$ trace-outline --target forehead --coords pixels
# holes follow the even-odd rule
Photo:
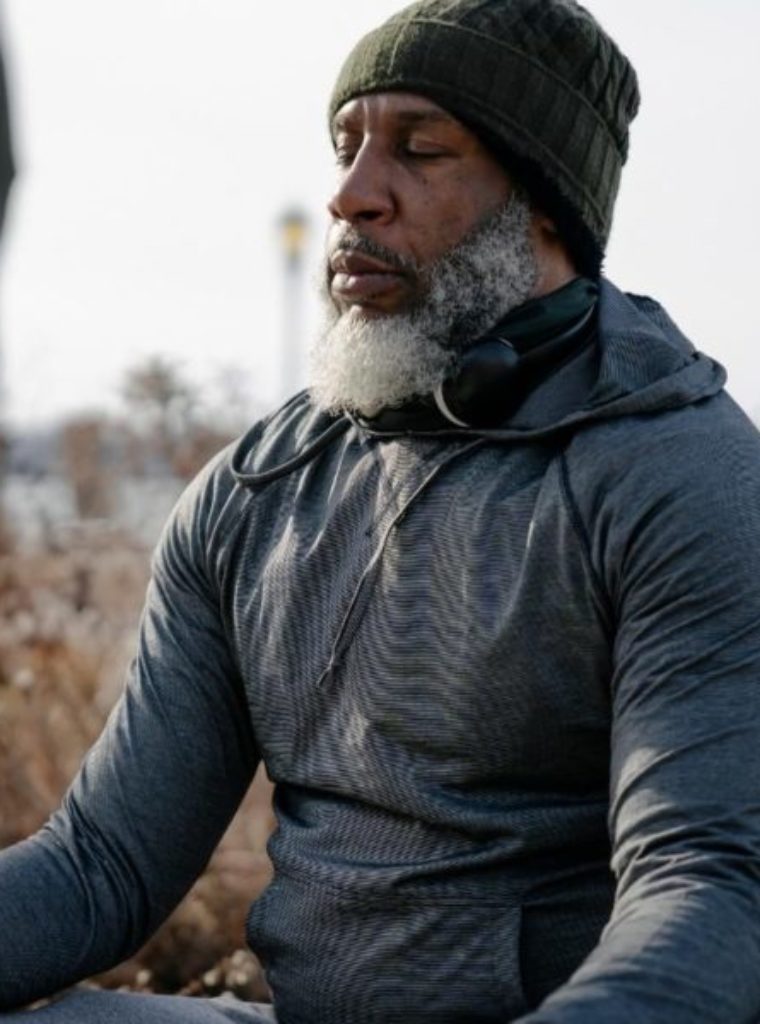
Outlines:
[[[331,126],[333,136],[342,131],[364,131],[371,126],[393,127],[438,126],[469,135],[473,134],[459,120],[433,101],[414,93],[398,92],[383,92],[359,96],[347,102],[335,114]]]

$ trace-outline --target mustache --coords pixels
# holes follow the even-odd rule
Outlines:
[[[348,250],[380,260],[393,270],[403,275],[411,277],[417,277],[422,269],[413,258],[402,255],[364,235],[356,228],[350,225],[346,225],[329,236],[326,255],[328,263],[339,251]]]

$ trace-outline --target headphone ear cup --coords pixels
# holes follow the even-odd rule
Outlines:
[[[436,391],[434,397],[440,412],[450,421],[461,427],[497,427],[509,413],[519,395],[515,394],[515,388],[519,381],[522,360],[520,355],[508,340],[495,336],[489,336],[467,349],[463,354],[460,365],[455,375],[445,381]]]

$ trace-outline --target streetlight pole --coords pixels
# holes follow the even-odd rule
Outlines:
[[[292,207],[284,212],[279,220],[280,241],[284,258],[283,319],[283,332],[280,374],[280,389],[282,398],[288,397],[298,387],[301,378],[303,315],[303,274],[305,262],[304,258],[308,234],[308,217],[300,208]]]

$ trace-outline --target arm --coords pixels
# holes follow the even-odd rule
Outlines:
[[[590,554],[617,613],[612,686],[611,787],[610,824],[617,892],[613,915],[596,949],[575,975],[537,1010],[520,1019],[526,1024],[611,1024],[614,1020],[647,1024],[755,1024],[760,1016],[760,446],[754,429],[733,416],[730,429],[695,412],[685,415],[685,430],[676,436],[652,436],[635,452],[623,450],[616,476],[596,490],[581,476],[575,489],[588,532]]]
[[[131,668],[125,692],[58,811],[38,834],[0,854],[0,1009],[20,1005],[114,965],[137,949],[166,917],[201,872],[250,784],[257,759],[241,683],[222,626],[218,599],[207,563],[207,526],[214,502],[208,472],[183,498],[167,528],[158,551],[141,626],[138,654]]]

